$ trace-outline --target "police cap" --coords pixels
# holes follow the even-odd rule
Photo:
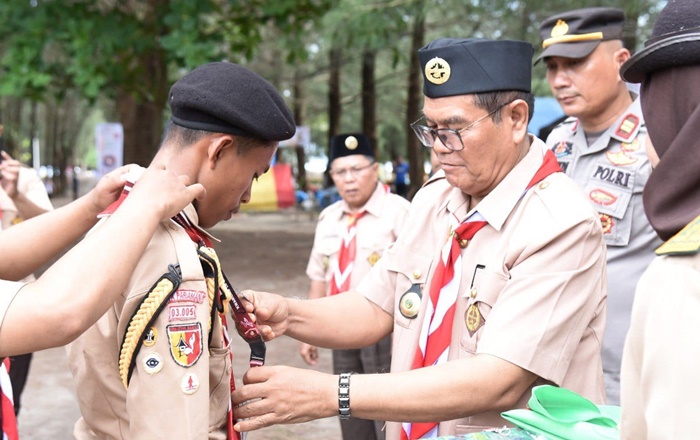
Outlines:
[[[625,19],[624,12],[620,9],[605,7],[591,7],[568,11],[550,17],[544,20],[540,27],[540,35],[543,41],[542,45],[543,51],[539,56],[535,63],[546,57],[555,56],[570,58],[583,58],[588,55],[603,41],[622,39]]]
[[[354,155],[362,155],[374,158],[375,157],[374,152],[369,139],[366,135],[359,133],[350,133],[337,135],[331,138],[329,164],[339,157]]]
[[[450,96],[499,91],[531,91],[531,67],[534,48],[529,42],[506,40],[466,39],[441,38],[433,41],[418,51],[420,62],[424,77],[423,94],[431,99]]]
[[[296,126],[291,112],[278,92],[270,83],[257,74],[239,65],[226,62],[214,62],[197,67],[174,84],[170,90],[169,101],[172,113],[172,121],[177,125],[192,129],[246,136],[268,141],[279,141],[289,139],[295,134]]]

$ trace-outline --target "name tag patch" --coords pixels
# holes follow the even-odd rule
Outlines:
[[[185,304],[183,305],[170,305],[168,308],[169,322],[178,321],[191,321],[196,320],[196,306],[193,304]]]
[[[202,291],[188,290],[177,290],[170,298],[169,302],[182,302],[203,303],[206,297],[206,293]]]

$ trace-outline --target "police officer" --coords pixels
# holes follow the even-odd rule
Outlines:
[[[434,149],[443,168],[417,192],[402,232],[358,287],[342,295],[305,301],[255,291],[245,291],[267,338],[284,334],[320,346],[344,348],[366,346],[393,332],[392,368],[390,374],[331,375],[285,367],[265,367],[249,370],[243,380],[248,384],[232,393],[241,420],[236,427],[244,432],[277,423],[291,423],[335,415],[387,420],[387,439],[431,437],[476,432],[506,424],[499,414],[506,408],[524,408],[533,386],[550,382],[573,390],[600,404],[605,400],[600,353],[605,307],[604,243],[597,214],[578,186],[561,171],[552,152],[527,130],[534,98],[530,92],[533,46],[528,42],[473,39],[437,39],[418,51],[424,78],[424,116],[411,125],[423,144]]]
[[[256,74],[236,64],[219,62],[201,65],[172,85],[169,97],[172,116],[166,128],[161,147],[153,161],[188,176],[205,187],[208,197],[186,207],[176,221],[164,223],[157,229],[121,297],[103,317],[68,348],[69,363],[75,379],[82,418],[75,425],[74,435],[78,439],[111,438],[224,439],[238,437],[233,433],[230,394],[233,381],[226,317],[230,292],[211,244],[215,239],[204,230],[232,217],[250,198],[252,182],[268,170],[279,141],[293,137],[295,130],[293,118],[283,99],[271,84]],[[105,211],[105,215],[121,211],[116,204]],[[143,210],[152,209],[149,203],[143,203]]]
[[[657,255],[638,283],[630,326],[624,349],[621,386],[622,408],[620,438],[637,440],[695,438],[697,410],[700,406],[700,339],[697,332],[700,291],[700,175],[697,171],[700,166],[700,11],[695,0],[677,0],[666,3],[654,25],[652,35],[643,48],[622,66],[621,75],[625,80],[641,84],[640,100],[654,149],[659,159],[644,191],[644,208],[651,223],[665,243],[655,251]]]
[[[563,170],[580,185],[599,213],[607,248],[608,308],[602,356],[608,404],[619,404],[620,368],[623,344],[628,327],[635,287],[640,276],[653,257],[653,251],[660,243],[642,210],[642,191],[649,177],[651,167],[645,150],[648,140],[638,98],[620,77],[619,68],[631,55],[622,44],[624,17],[622,9],[595,7],[573,10],[555,15],[542,22],[540,29],[543,50],[538,58],[546,64],[548,81],[553,94],[569,117],[552,131],[545,142],[555,153]]]
[[[2,184],[0,188],[0,231],[22,221],[36,216],[53,209],[52,205],[45,187],[35,170],[24,165],[13,159],[2,150],[2,158],[0,165],[0,176]],[[11,368],[9,374],[13,391],[15,414],[19,413],[21,403],[20,398],[26,382],[32,357],[32,353],[25,354],[11,357]],[[22,281],[32,282],[35,276],[31,275]],[[0,126],[0,136],[2,135],[1,124]]]
[[[362,133],[335,135],[331,140],[329,161],[330,175],[339,193],[341,200],[324,209],[319,216],[314,242],[306,272],[310,279],[309,298],[319,298],[353,289],[379,260],[385,248],[394,242],[408,214],[410,203],[402,197],[388,192],[386,187],[379,181],[378,166],[369,138]],[[333,369],[335,374],[350,371],[358,373],[389,373],[391,361],[391,337],[387,336],[376,344],[359,349],[333,350]],[[384,439],[383,422],[358,419],[340,421],[344,440],[367,439]],[[301,353],[306,362],[312,365],[316,363],[317,348],[302,342]]]

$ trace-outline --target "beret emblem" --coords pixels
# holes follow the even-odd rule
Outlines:
[[[346,138],[345,142],[344,142],[346,147],[350,150],[355,150],[358,146],[358,141],[354,136],[350,136]]]
[[[565,35],[568,33],[569,27],[565,21],[560,19],[555,25],[552,29],[551,34],[552,37],[557,37]]]
[[[451,68],[449,64],[443,58],[435,57],[426,63],[425,68],[425,76],[428,81],[434,84],[438,85],[443,84],[449,80],[451,72]]]

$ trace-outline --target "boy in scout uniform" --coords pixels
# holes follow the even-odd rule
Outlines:
[[[661,243],[643,212],[642,191],[649,177],[651,166],[646,153],[647,133],[637,95],[629,90],[619,74],[619,68],[631,55],[622,44],[624,14],[622,10],[604,7],[571,10],[545,19],[540,28],[543,50],[538,59],[546,64],[548,81],[552,91],[568,118],[552,130],[546,141],[566,174],[579,184],[598,211],[607,247],[608,303],[606,326],[602,355],[608,404],[619,404],[619,391],[621,356],[637,281],[653,257],[653,250]]]
[[[290,368],[260,368],[247,371],[244,386],[233,393],[240,421],[236,427],[244,432],[276,423],[294,423],[332,415],[387,420],[387,440],[424,438],[470,433],[507,425],[500,415],[502,410],[525,407],[533,386],[549,383],[568,388],[599,404],[605,402],[600,350],[605,314],[605,246],[597,214],[578,186],[561,171],[551,150],[526,130],[534,98],[530,92],[533,46],[528,42],[473,39],[437,39],[418,51],[424,75],[424,116],[411,125],[422,143],[435,151],[442,167],[413,198],[409,215],[397,239],[358,286],[343,295],[304,301],[261,292],[246,292],[264,335],[269,338],[284,334],[321,347],[364,347],[393,332],[392,368],[390,374],[329,375]]]
[[[74,435],[78,439],[233,439],[230,392],[233,385],[231,359],[225,317],[229,303],[224,288],[227,284],[210,242],[215,239],[204,230],[232,217],[242,204],[249,202],[252,182],[268,170],[279,141],[293,137],[295,126],[291,113],[274,87],[255,73],[233,63],[219,62],[199,66],[174,84],[168,98],[173,115],[166,128],[161,147],[153,161],[202,184],[208,193],[206,198],[186,207],[173,221],[162,223],[152,238],[121,297],[98,322],[68,348],[70,366],[76,380],[79,405],[83,417],[75,425]]]
[[[385,248],[394,242],[408,214],[410,203],[401,196],[388,192],[385,186],[379,181],[378,168],[369,138],[362,134],[341,134],[332,138],[329,159],[330,175],[342,199],[324,209],[319,216],[314,242],[306,272],[310,279],[309,298],[319,298],[340,293],[354,288],[379,260]],[[390,371],[391,357],[391,337],[387,336],[376,344],[359,349],[333,350],[333,370],[336,375],[350,370],[359,373],[384,373]],[[344,440],[366,439],[373,440],[384,439],[383,422],[358,419],[340,421]],[[316,347],[302,343],[301,354],[305,361],[313,366],[316,362],[317,354]]]
[[[665,243],[655,251],[657,255],[638,283],[629,330],[624,349],[621,386],[622,408],[620,438],[626,440],[697,438],[697,410],[700,406],[700,339],[697,332],[697,317],[700,311],[700,175],[697,171],[700,166],[700,11],[695,0],[669,1],[660,13],[652,31],[652,35],[643,48],[622,66],[621,75],[627,82],[641,82],[641,107],[646,119],[654,150],[649,156],[658,155],[658,161],[644,191],[644,208],[651,223]]]
[[[2,184],[0,188],[0,231],[18,223],[44,213],[53,209],[45,186],[34,169],[28,167],[13,159],[3,151],[1,160],[3,167],[0,177]],[[9,376],[12,385],[15,414],[19,413],[21,403],[20,398],[26,382],[32,357],[32,352],[10,357],[11,366]],[[31,282],[36,278],[31,274],[22,281]],[[0,125],[0,138],[2,135],[2,125]]]

